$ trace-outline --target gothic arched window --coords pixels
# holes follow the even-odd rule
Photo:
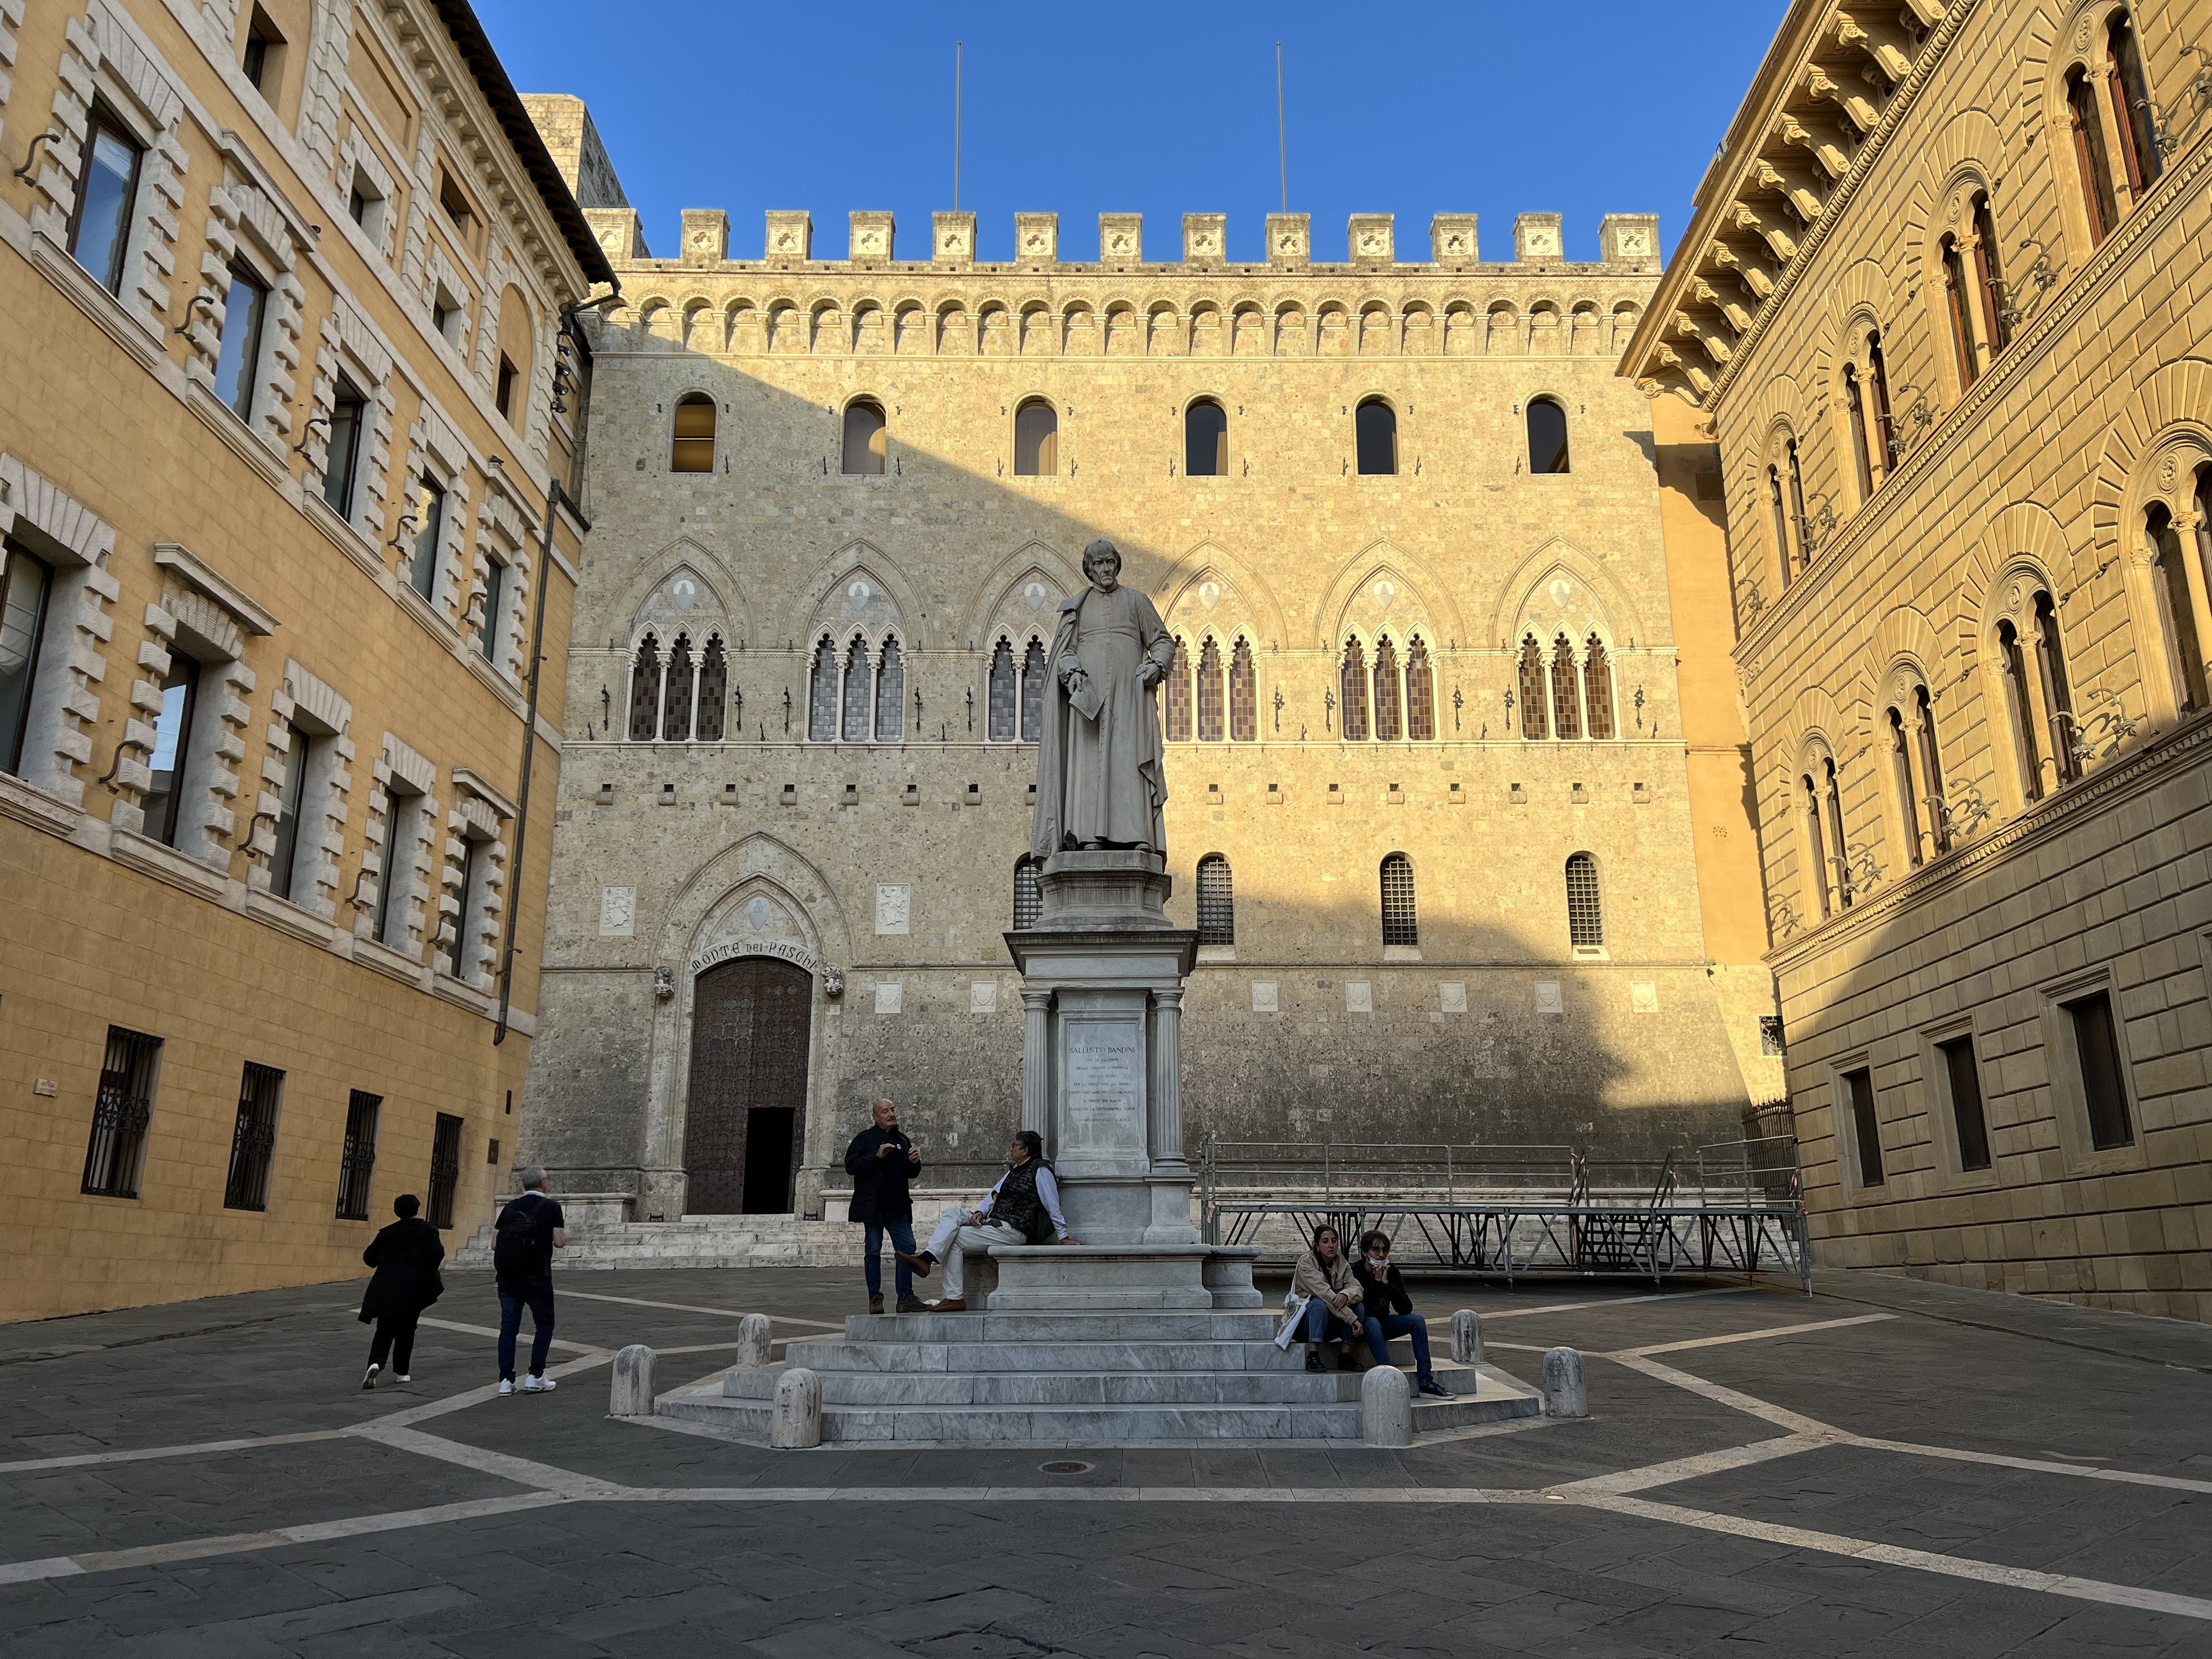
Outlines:
[[[903,738],[904,675],[902,654],[896,637],[888,638],[882,649],[876,682],[874,726],[875,740],[881,742],[897,742]]]
[[[1540,740],[1547,737],[1549,732],[1547,688],[1542,651],[1533,633],[1524,636],[1518,667],[1518,690],[1522,734],[1526,739]]]
[[[630,741],[652,741],[656,737],[660,684],[660,661],[657,639],[649,632],[640,644],[632,671],[629,713],[629,737]]]
[[[826,635],[818,641],[811,672],[808,735],[810,741],[825,743],[836,741],[838,731],[838,677],[835,648]]]
[[[1978,373],[1978,361],[1972,321],[1972,304],[1961,253],[1955,237],[1945,236],[1940,248],[1945,293],[1945,306],[1955,367],[1961,392],[1973,386]]]
[[[1919,815],[1911,731],[1905,714],[1894,705],[1887,710],[1893,781],[1904,830],[1905,849],[1908,865],[1917,869],[1923,860],[1919,830]]]
[[[1566,899],[1571,946],[1577,950],[1600,949],[1605,945],[1602,911],[1597,867],[1591,854],[1581,850],[1570,857],[1565,865]]]
[[[1405,854],[1393,852],[1381,863],[1382,920],[1384,945],[1418,946],[1419,941],[1413,866]]]
[[[1047,653],[1041,641],[1032,637],[1026,647],[1023,662],[1020,740],[1031,743],[1041,741],[1044,695],[1047,685]]]
[[[1609,740],[1616,736],[1613,682],[1608,654],[1598,635],[1593,632],[1587,639],[1584,672],[1587,734],[1593,740]]]
[[[693,686],[693,660],[688,635],[679,634],[671,652],[665,680],[661,733],[665,741],[684,741],[690,738]]]
[[[1178,635],[1166,683],[1164,734],[1165,741],[1188,741],[1193,732],[1189,662],[1183,641]]]
[[[700,665],[695,734],[701,742],[722,742],[725,730],[725,707],[727,691],[727,665],[720,637],[710,636]]]
[[[717,410],[713,398],[704,394],[692,393],[681,398],[675,405],[669,471],[678,473],[711,473],[714,470]]]
[[[1410,640],[1405,675],[1407,736],[1414,742],[1433,740],[1436,736],[1436,711],[1432,672],[1425,642],[1418,634]]]
[[[988,679],[987,702],[987,736],[991,742],[1015,741],[1018,729],[1018,688],[1010,642],[1002,637],[994,647]]]
[[[1255,665],[1249,644],[1241,637],[1234,641],[1229,672],[1230,734],[1233,741],[1249,742],[1257,740],[1257,707]]]
[[[1831,915],[1832,903],[1827,876],[1827,859],[1820,793],[1814,776],[1807,773],[1801,780],[1804,795],[1803,808],[1807,836],[1806,875],[1816,896],[1819,915],[1823,921]]]
[[[2068,116],[2092,245],[2101,243],[2116,222],[2119,214],[2105,148],[2101,121],[2086,70],[2076,68],[2066,82]]]
[[[2146,514],[2146,535],[2155,553],[2152,578],[2169,672],[2177,706],[2185,713],[2203,709],[2207,702],[2204,666],[2188,583],[2185,551],[2169,507],[2155,502]]]
[[[1202,857],[1197,867],[1197,908],[1199,945],[1230,946],[1235,945],[1233,888],[1231,867],[1225,857],[1217,853]]]
[[[2004,307],[2005,288],[1999,242],[1988,194],[1981,191],[1973,200],[1972,218],[1975,237],[1975,268],[1987,343],[1992,359],[2005,349],[2009,342],[2010,334]]]
[[[1035,926],[1041,914],[1042,905],[1040,877],[1041,866],[1033,855],[1024,854],[1016,862],[1014,879],[1012,927],[1018,931]]]
[[[1552,702],[1555,734],[1562,740],[1577,740],[1582,735],[1581,701],[1575,655],[1571,641],[1563,633],[1556,637],[1552,659]]]
[[[1932,700],[1925,684],[1917,687],[1914,700],[1923,774],[1923,792],[1926,799],[1932,843],[1938,855],[1950,850],[1950,828],[1942,778],[1942,765]]]
[[[1343,737],[1349,740],[1365,740],[1369,732],[1366,677],[1364,653],[1357,638],[1347,641],[1340,678],[1341,729]]]
[[[1401,726],[1401,691],[1395,646],[1387,635],[1377,641],[1373,674],[1375,736],[1380,741],[1395,741],[1400,738]]]
[[[2047,592],[2039,592],[2033,600],[2037,658],[2048,723],[2048,735],[2058,778],[2064,782],[2081,776],[2081,761],[2075,746],[2070,690],[2054,600]]]
[[[2106,57],[2107,84],[2121,140],[2122,154],[2131,195],[2137,202],[2164,170],[2151,108],[2147,77],[2127,11],[2114,16],[2109,30]]]
[[[1203,742],[1220,742],[1225,735],[1223,676],[1223,666],[1218,642],[1209,635],[1202,642],[1198,665],[1196,683],[1197,738]]]
[[[846,742],[866,742],[870,737],[872,707],[872,669],[866,640],[856,635],[848,648],[843,677],[843,714],[841,737]]]
[[[2041,763],[2035,727],[2034,707],[2023,644],[2014,624],[2008,619],[1998,623],[1997,640],[2007,712],[2014,741],[2014,761],[2019,774],[2023,800],[2033,802],[2042,796]]]

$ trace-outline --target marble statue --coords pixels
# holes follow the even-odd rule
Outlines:
[[[1066,849],[1139,848],[1164,854],[1165,784],[1163,744],[1155,691],[1172,662],[1175,647],[1149,597],[1120,583],[1122,558],[1111,541],[1100,538],[1085,547],[1083,563],[1089,586],[1062,603],[1048,663],[1031,851],[1040,860]]]

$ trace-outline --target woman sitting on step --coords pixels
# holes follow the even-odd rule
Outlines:
[[[1364,1334],[1359,1306],[1363,1291],[1342,1251],[1336,1230],[1324,1223],[1314,1231],[1311,1247],[1299,1256],[1293,1273],[1292,1295],[1307,1297],[1300,1337],[1307,1344],[1306,1369],[1311,1372],[1326,1370],[1319,1351],[1323,1342],[1338,1340],[1341,1365],[1352,1364],[1354,1341]]]
[[[1388,1340],[1401,1335],[1410,1335],[1417,1369],[1418,1393],[1445,1400],[1454,1396],[1437,1382],[1433,1371],[1425,1317],[1415,1312],[1400,1272],[1389,1261],[1391,1241],[1387,1234],[1376,1229],[1361,1238],[1361,1260],[1352,1267],[1362,1292],[1360,1310],[1367,1343],[1376,1366],[1389,1364]]]

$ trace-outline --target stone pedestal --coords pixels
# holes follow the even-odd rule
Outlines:
[[[1158,854],[1133,851],[1064,852],[1046,860],[1040,873],[1041,914],[1034,925],[1004,936],[1024,981],[1024,1126],[1041,1133],[1059,1180],[1070,1230],[1091,1244],[1185,1246],[1198,1243],[1190,1212],[1191,1176],[1182,1144],[1180,1021],[1183,981],[1195,957],[1196,933],[1174,926],[1164,914],[1171,884]]]

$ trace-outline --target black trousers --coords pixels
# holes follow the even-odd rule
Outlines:
[[[382,1366],[389,1354],[392,1371],[402,1376],[409,1373],[420,1310],[405,1314],[381,1316],[377,1320],[369,1357],[370,1364]]]

